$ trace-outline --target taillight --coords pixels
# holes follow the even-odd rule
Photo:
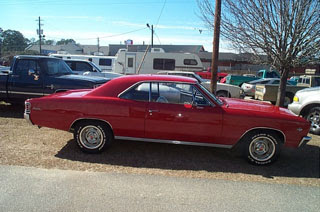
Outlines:
[[[29,102],[25,102],[25,113],[29,114],[31,111],[31,103]]]

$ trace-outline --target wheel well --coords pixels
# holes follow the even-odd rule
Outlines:
[[[82,119],[79,119],[73,122],[69,130],[70,132],[74,132],[75,127],[79,124],[84,123],[82,122],[93,121],[98,122],[105,126],[109,128],[109,129],[112,133],[113,138],[114,137],[113,130],[109,122],[102,120],[90,118],[86,118]]]
[[[316,103],[313,103],[315,104],[306,105],[301,111],[299,115],[302,115],[304,118],[305,114],[306,116],[308,112],[314,107],[320,107],[320,104]]]
[[[217,91],[217,96],[219,93],[223,93],[227,95],[225,96],[231,97],[231,96],[230,92],[229,92],[225,90],[221,90]]]
[[[241,144],[242,143],[246,140],[247,136],[249,136],[256,133],[275,133],[279,138],[282,144],[286,143],[285,142],[285,135],[280,131],[275,129],[265,128],[255,128],[253,129],[252,129],[243,134],[239,141],[238,140],[237,144]]]

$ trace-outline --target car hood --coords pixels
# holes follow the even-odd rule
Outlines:
[[[320,93],[320,88],[319,86],[317,87],[306,88],[301,90],[300,90],[295,94],[302,94],[307,93],[311,95],[318,94]]]
[[[219,98],[222,99],[225,104],[226,107],[232,109],[240,110],[242,111],[255,112],[271,114],[275,115],[276,114],[295,116],[292,112],[285,108],[280,108],[282,107],[275,106],[269,103],[255,100],[236,99],[230,98]]]
[[[102,83],[101,84],[106,82],[110,80],[102,77],[87,76],[81,75],[68,74],[70,75],[63,75],[57,76],[57,78],[69,80],[77,80],[87,81],[98,84]]]

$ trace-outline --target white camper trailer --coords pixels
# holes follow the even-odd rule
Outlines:
[[[116,57],[112,56],[105,56],[87,55],[80,55],[62,54],[50,54],[50,56],[51,56],[63,59],[76,59],[87,60],[92,62],[96,65],[103,71],[109,71],[109,72],[113,70],[113,68],[115,60]]]
[[[152,74],[161,71],[201,71],[203,68],[202,64],[198,55],[190,53],[166,53],[163,49],[159,48],[152,48],[150,52],[129,52],[125,49],[119,49],[117,53],[114,68],[114,72],[124,74]]]

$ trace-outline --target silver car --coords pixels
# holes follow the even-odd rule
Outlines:
[[[296,93],[293,99],[293,103],[288,105],[288,109],[290,110],[297,115],[301,115],[302,116],[310,122],[311,124],[310,132],[320,135],[320,87],[315,87],[311,88],[308,88],[301,90],[297,92]]]

